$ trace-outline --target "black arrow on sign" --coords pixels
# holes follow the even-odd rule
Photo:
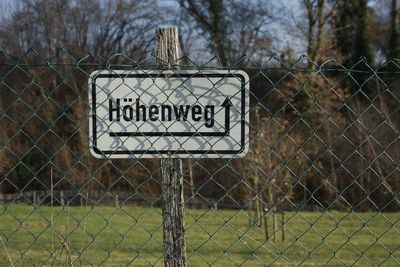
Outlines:
[[[224,101],[221,106],[225,108],[225,131],[226,135],[229,135],[230,133],[230,108],[232,105],[232,103],[228,97]]]
[[[233,105],[229,98],[230,97],[226,97],[225,101],[220,105],[225,108],[225,127],[224,132],[110,132],[109,135],[111,137],[124,137],[129,136],[127,137],[147,136],[151,137],[164,136],[191,136],[189,137],[198,136],[226,136],[230,134],[230,109]]]

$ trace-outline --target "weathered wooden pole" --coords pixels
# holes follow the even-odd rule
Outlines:
[[[184,207],[183,190],[182,161],[179,159],[166,158],[161,160],[162,191],[163,197],[162,209],[163,217],[163,232],[164,254],[164,265],[168,267],[177,266],[186,266],[186,249],[184,233]],[[171,66],[171,64],[176,63],[179,57],[179,47],[178,28],[164,28],[156,30],[156,49],[157,63],[166,66]]]
[[[285,212],[282,208],[281,219],[281,225],[282,241],[285,241],[285,220],[284,215],[285,217]]]

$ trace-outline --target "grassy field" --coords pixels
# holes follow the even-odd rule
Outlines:
[[[367,213],[317,212],[285,213],[286,240],[282,241],[279,234],[277,242],[266,240],[263,230],[255,226],[250,227],[245,211],[201,210],[186,209],[186,234],[188,266],[231,266],[294,265],[317,266],[325,264],[334,266],[355,264],[361,266],[375,265],[396,266],[400,260],[400,213]],[[21,205],[0,206],[0,266],[30,266],[34,265],[55,266],[68,266],[70,261],[73,266],[124,266],[128,264],[132,266],[163,266],[162,243],[162,224],[161,211],[155,208],[127,207],[120,208],[106,207],[53,207],[37,207]]]

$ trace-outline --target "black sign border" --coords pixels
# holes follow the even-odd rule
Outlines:
[[[91,96],[92,104],[91,108],[92,110],[92,149],[98,156],[106,157],[109,155],[121,155],[132,156],[145,154],[148,155],[168,155],[170,156],[191,154],[196,155],[233,155],[242,153],[246,147],[245,139],[246,119],[245,121],[246,87],[246,81],[244,76],[239,73],[174,73],[169,74],[163,73],[119,73],[97,74],[92,79],[92,85]],[[96,101],[96,80],[99,78],[201,78],[239,78],[241,81],[241,143],[240,149],[236,150],[160,150],[150,151],[146,150],[107,150],[103,151],[97,148]]]

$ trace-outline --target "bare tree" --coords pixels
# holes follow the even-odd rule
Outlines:
[[[24,0],[18,7],[0,27],[0,45],[14,53],[16,52],[23,53],[31,47],[43,54],[53,55],[58,48],[64,48],[73,56],[84,56],[90,51],[106,56],[122,50],[131,56],[143,56],[151,49],[152,31],[157,23],[157,14],[158,10],[156,1],[152,0],[151,3],[136,0],[130,1],[125,0],[111,1],[91,1],[87,0],[77,1],[67,0],[69,1],[57,0],[48,1],[40,0]]]
[[[271,43],[271,36],[267,29],[268,24],[272,21],[272,6],[270,2],[262,1],[255,1],[249,2],[230,0],[207,0],[202,2],[191,0],[179,0],[180,7],[187,12],[194,22],[201,30],[206,38],[205,40],[211,53],[215,53],[219,57],[221,64],[225,65],[230,64],[247,54],[255,56],[265,55],[269,50]]]
[[[86,153],[89,146],[87,132],[87,94],[86,89],[87,77],[81,73],[91,72],[91,68],[76,68],[66,65],[54,65],[48,68],[28,67],[24,69],[18,68],[4,82],[14,91],[2,90],[5,99],[12,97],[16,98],[7,111],[7,115],[23,126],[20,130],[9,126],[4,140],[15,137],[8,150],[15,152],[14,158],[27,154],[22,160],[29,168],[18,167],[9,175],[9,179],[15,179],[17,183],[32,176],[31,170],[39,170],[37,176],[41,177],[41,187],[47,179],[46,170],[52,167],[55,173],[69,179],[68,185],[99,186],[94,183],[85,183],[91,176],[91,170],[98,169],[99,180],[107,186],[111,186],[116,164],[123,169],[125,164],[116,162],[112,164],[101,164]],[[73,62],[87,56],[89,51],[105,60],[114,53],[123,50],[128,57],[139,59],[145,57],[150,50],[158,10],[156,1],[146,2],[135,0],[101,1],[45,0],[24,0],[18,2],[9,15],[3,16],[0,28],[0,45],[9,55],[20,56],[25,63],[47,64],[47,59],[61,64]],[[128,176],[133,178],[140,168],[131,170]],[[3,166],[11,166],[17,163],[3,161]],[[114,59],[115,61],[130,60],[124,57]],[[28,120],[28,114],[37,119]],[[15,110],[25,110],[24,114]],[[32,146],[36,148],[27,153]],[[9,153],[2,153],[1,158]],[[9,58],[10,63],[16,63]],[[1,60],[7,60],[6,56]],[[26,142],[27,136],[30,142]],[[96,59],[91,61],[100,62]],[[59,53],[61,47],[63,52]]]
[[[305,34],[307,41],[307,53],[311,60],[310,65],[312,66],[311,62],[317,63],[321,56],[321,48],[325,41],[326,45],[327,35],[326,26],[335,8],[336,2],[328,3],[324,0],[303,0],[302,3],[303,7],[305,10],[305,15],[307,23],[307,30]]]

